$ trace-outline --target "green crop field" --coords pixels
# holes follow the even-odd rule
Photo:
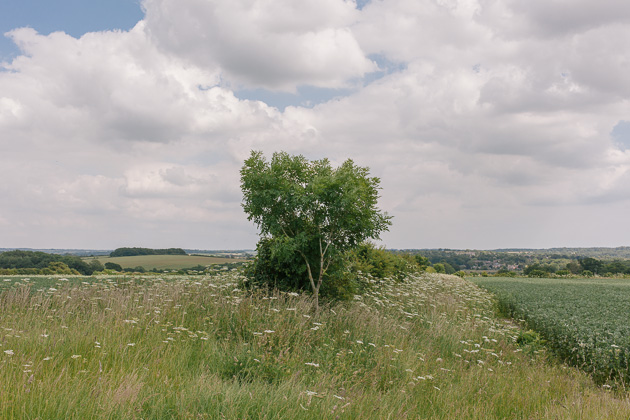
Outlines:
[[[141,266],[148,270],[155,268],[158,269],[177,269],[190,268],[198,265],[205,266],[214,264],[233,263],[245,261],[244,259],[236,259],[211,256],[193,255],[143,255],[139,256],[111,257],[98,257],[97,259],[103,264],[110,262],[118,264],[125,268],[132,268]],[[84,260],[88,261],[92,258],[87,258]]]
[[[475,279],[476,283],[496,294],[502,313],[519,320],[523,320],[529,327],[538,332],[548,341],[547,346],[562,359],[591,373],[598,383],[604,383],[611,380],[630,384],[630,279],[604,279],[600,278],[580,279],[497,278],[488,277]]]

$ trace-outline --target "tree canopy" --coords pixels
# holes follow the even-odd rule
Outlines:
[[[134,247],[124,247],[122,248],[118,248],[110,253],[110,257],[134,256],[147,255],[188,255],[183,249],[179,248],[157,249]]]
[[[338,257],[348,250],[369,239],[375,239],[391,225],[391,217],[379,210],[377,206],[380,178],[370,177],[368,168],[355,165],[352,160],[347,160],[337,168],[333,168],[328,159],[309,161],[303,155],[291,156],[284,152],[274,153],[269,163],[260,151],[253,151],[241,170],[241,188],[243,192],[243,207],[249,219],[257,225],[263,238],[274,238],[272,253],[276,255],[300,255],[306,267],[306,271],[317,305],[319,289],[328,270]]]
[[[21,274],[37,274],[39,273],[46,274],[50,271],[61,270],[60,274],[69,274],[64,272],[61,265],[55,263],[61,262],[68,268],[84,275],[91,275],[93,272],[103,268],[97,265],[83,261],[80,257],[71,255],[62,255],[46,253],[39,251],[33,251],[15,250],[0,253],[0,269],[12,269]],[[44,272],[45,269],[50,269]]]

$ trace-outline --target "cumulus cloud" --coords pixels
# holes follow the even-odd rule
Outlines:
[[[358,13],[353,0],[311,0],[296,2],[289,0],[238,0],[227,2],[217,1],[189,0],[183,8],[178,0],[144,0],[143,5],[146,11],[147,31],[155,42],[163,51],[185,59],[192,64],[219,70],[228,83],[238,86],[293,90],[300,85],[338,88],[346,86],[351,79],[362,77],[365,73],[375,69],[375,65],[364,55],[353,34],[351,26],[354,22]]]

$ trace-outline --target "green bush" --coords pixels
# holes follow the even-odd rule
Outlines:
[[[343,255],[338,256],[328,269],[320,291],[321,296],[330,300],[347,300],[360,293],[370,286],[366,277],[381,280],[392,280],[401,281],[411,272],[418,271],[418,267],[414,258],[408,255],[396,255],[371,243],[363,243]],[[260,287],[291,292],[310,292],[311,288],[306,267],[302,258],[298,253],[288,253],[283,251],[287,248],[280,246],[275,246],[278,239],[262,238],[257,245],[257,255],[252,264],[246,267],[245,271],[248,287]]]
[[[543,278],[548,277],[549,273],[545,271],[537,269],[533,270],[530,270],[528,274],[527,273],[528,277],[537,278]]]
[[[363,243],[350,253],[350,259],[353,266],[353,271],[360,271],[365,274],[368,274],[377,279],[391,279],[402,280],[411,272],[419,270],[415,258],[407,254],[395,254],[386,250],[382,247],[378,248],[372,243]]]
[[[119,264],[111,262],[106,262],[104,266],[104,268],[108,270],[112,270],[122,272],[123,270],[123,269]]]

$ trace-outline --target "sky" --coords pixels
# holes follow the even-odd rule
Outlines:
[[[277,150],[311,159],[329,158],[335,166],[349,158],[381,179],[380,208],[393,217],[393,224],[378,243],[391,248],[436,248],[471,249],[621,246],[630,244],[630,2],[615,0],[306,0],[56,0],[2,0],[0,8],[0,154],[0,247],[113,249],[120,246],[173,247],[204,249],[253,249],[259,233],[242,210],[239,171],[251,150],[261,150],[269,158]]]

